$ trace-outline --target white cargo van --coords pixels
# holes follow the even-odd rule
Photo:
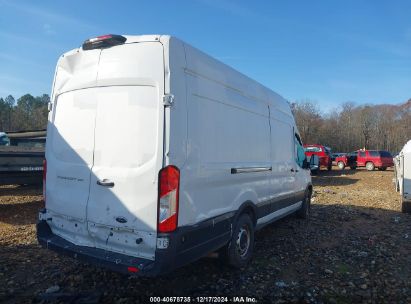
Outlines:
[[[63,54],[57,64],[51,99],[47,137],[45,172],[45,195],[46,208],[39,213],[38,240],[44,247],[118,271],[139,275],[155,275],[167,272],[217,250],[232,266],[242,267],[249,261],[253,252],[255,230],[292,212],[296,212],[302,217],[308,217],[312,189],[310,173],[302,148],[302,144],[289,104],[282,97],[233,69],[183,42],[171,36],[133,36],[105,35],[85,41],[82,47]]]
[[[396,191],[398,191],[401,196],[402,212],[407,213],[411,213],[411,139],[404,146],[398,155],[394,158],[395,180]]]

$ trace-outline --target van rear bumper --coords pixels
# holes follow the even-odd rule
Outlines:
[[[158,234],[158,237],[167,238],[169,243],[167,249],[156,249],[155,254],[155,261],[112,252],[101,249],[76,245],[54,234],[51,229],[46,220],[40,220],[37,225],[37,235],[38,241],[43,247],[74,258],[100,267],[104,267],[117,272],[125,273],[135,276],[145,276],[150,277],[168,273],[205,255],[224,246],[231,239],[232,222],[234,213],[230,212],[207,220],[192,226],[179,227],[176,231],[169,233]],[[138,272],[130,272],[128,267],[134,267],[138,268]]]
[[[42,247],[49,249],[58,253],[63,254],[82,261],[101,267],[107,268],[117,272],[140,276],[155,276],[161,271],[156,266],[154,261],[112,252],[96,248],[76,245],[54,234],[45,220],[42,220],[37,223],[37,235],[38,241]],[[129,267],[134,267],[138,269],[137,272],[129,270]]]

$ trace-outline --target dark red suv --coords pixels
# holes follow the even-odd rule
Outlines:
[[[357,167],[361,167],[365,166],[370,171],[374,170],[374,168],[378,168],[380,170],[384,170],[388,167],[392,167],[394,165],[393,163],[393,159],[392,155],[388,152],[387,151],[367,150],[364,151],[360,150],[359,152],[358,150],[357,161]]]
[[[325,166],[328,170],[332,170],[332,166],[331,149],[328,147],[322,145],[316,144],[304,144],[304,147],[305,153],[308,159],[314,154],[318,156],[319,158],[320,168]]]
[[[357,167],[366,167],[367,170],[371,171],[377,168],[383,171],[388,167],[393,167],[393,158],[391,154],[387,151],[375,150],[358,150],[336,158],[335,160],[339,168],[343,170],[346,166],[350,166],[353,170]]]

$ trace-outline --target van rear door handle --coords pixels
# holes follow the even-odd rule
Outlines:
[[[107,179],[102,179],[104,180],[97,180],[97,184],[101,186],[108,187],[114,187],[115,184],[113,184],[115,183]]]

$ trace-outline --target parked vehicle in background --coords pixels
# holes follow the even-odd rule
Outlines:
[[[0,185],[11,184],[41,184],[43,175],[43,164],[45,153],[45,143],[46,133],[45,129],[40,131],[28,131],[0,133]]]
[[[372,171],[376,168],[382,171],[386,170],[388,167],[392,167],[394,165],[392,156],[389,152],[381,150],[359,150],[349,153],[345,156],[337,157],[335,161],[340,169],[343,169],[348,166],[352,169],[359,167],[366,167],[367,170]]]
[[[357,152],[355,151],[356,152],[344,153],[342,155],[336,156],[334,162],[338,167],[341,170],[346,169],[344,168],[349,167],[352,169],[356,169],[357,165]]]
[[[0,146],[9,146],[10,144],[10,140],[5,132],[0,132]]]
[[[395,183],[396,191],[400,193],[401,196],[402,212],[407,213],[411,213],[411,140],[405,144],[403,148],[399,153],[394,159],[394,165]]]
[[[331,160],[334,161],[335,161],[335,158],[341,156],[345,155],[347,153],[331,153]]]
[[[332,161],[333,165],[337,165],[335,162],[335,160],[336,158],[347,154],[345,153],[332,153],[331,156]]]
[[[328,147],[322,145],[316,144],[304,144],[304,148],[308,161],[312,155],[317,155],[319,158],[320,168],[323,167],[327,168],[327,170],[332,170],[332,166],[331,149]]]
[[[7,132],[8,139],[9,137],[10,146],[13,146],[29,148],[36,148],[43,149],[45,148],[46,138],[46,130],[25,130],[27,131]]]
[[[376,168],[382,171],[386,170],[388,167],[392,167],[394,165],[392,155],[388,151],[376,150],[359,150],[357,157],[357,167],[366,167],[367,170],[372,171]]]
[[[51,100],[46,149],[45,209],[40,212],[37,228],[38,241],[43,247],[117,271],[136,275],[151,276],[168,272],[217,250],[222,259],[234,267],[244,267],[251,259],[254,247],[254,231],[293,212],[304,218],[309,215],[312,187],[309,167],[289,104],[284,98],[224,64],[174,37],[166,36],[130,36],[106,35],[88,40],[82,46],[63,55],[58,61]]]

